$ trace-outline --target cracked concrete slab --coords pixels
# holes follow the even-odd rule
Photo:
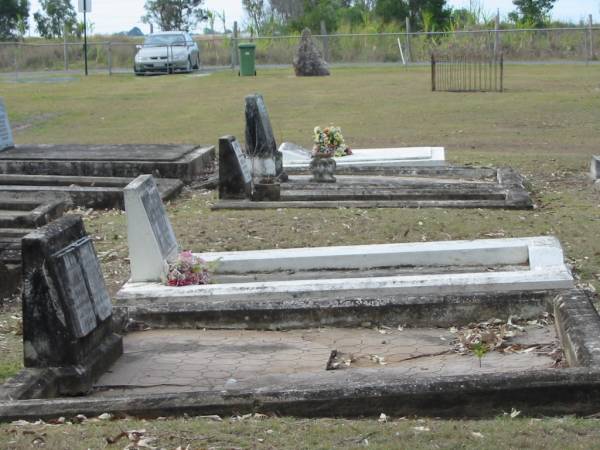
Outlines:
[[[342,372],[368,368],[381,371],[392,369],[409,379],[428,377],[527,371],[532,370],[552,370],[554,360],[546,353],[506,353],[491,352],[483,358],[481,368],[475,355],[461,355],[454,351],[455,334],[442,328],[381,329],[361,328],[324,328],[275,332],[270,331],[210,330],[155,330],[133,333],[124,338],[124,355],[97,381],[94,396],[109,397],[150,393],[189,392],[201,390],[242,389],[267,387],[277,378],[280,383],[283,376],[324,375],[335,378],[337,372],[343,377]],[[527,331],[512,339],[511,343],[551,346],[557,344],[557,336],[553,326],[540,327],[528,326]],[[328,372],[326,368],[332,349],[344,354],[352,361],[343,369]]]

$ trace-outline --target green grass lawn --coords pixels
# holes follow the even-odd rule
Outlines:
[[[533,211],[412,209],[352,210],[210,211],[215,192],[187,191],[167,207],[182,246],[198,251],[422,241],[554,234],[561,239],[568,259],[581,282],[600,288],[600,191],[595,191],[586,177],[592,154],[600,153],[600,66],[509,65],[506,70],[506,93],[483,94],[431,93],[427,68],[337,68],[329,78],[294,78],[289,70],[260,71],[258,78],[240,78],[228,71],[204,77],[172,76],[134,78],[126,75],[77,78],[64,84],[0,82],[0,93],[8,107],[17,143],[216,143],[220,135],[233,134],[244,140],[244,96],[255,91],[264,94],[278,142],[289,140],[308,146],[314,126],[334,123],[342,127],[348,143],[354,147],[412,146],[437,145],[446,147],[450,162],[480,165],[510,165],[528,176],[537,208]],[[136,423],[123,422],[44,428],[48,448],[69,448],[64,433],[79,435],[81,448],[102,448],[103,438],[128,429],[145,428],[167,448],[183,445],[187,436],[205,436],[192,446],[224,448],[346,448],[366,445],[359,439],[366,436],[372,448],[599,448],[598,421],[569,419],[469,421],[398,421],[381,425],[375,419],[359,421],[273,419],[266,421],[212,423],[200,420]],[[111,292],[115,292],[128,276],[125,216],[117,212],[95,212],[86,216],[86,227],[94,236]],[[12,326],[0,327],[0,381],[16,372],[22,349]],[[26,448],[35,436],[12,426],[0,426],[0,443],[15,440],[14,448]],[[4,306],[0,320],[12,323],[16,307]]]

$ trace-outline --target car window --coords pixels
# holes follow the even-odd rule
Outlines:
[[[184,34],[154,34],[148,36],[145,38],[144,45],[149,46],[175,45],[186,45],[186,39]]]

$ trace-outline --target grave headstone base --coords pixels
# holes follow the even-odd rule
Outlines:
[[[113,333],[111,305],[91,242],[87,236],[80,216],[65,216],[25,236],[22,241],[23,269],[23,334],[24,364],[26,368],[51,369],[57,378],[56,389],[58,395],[81,395],[92,389],[92,382],[112,364],[123,352],[122,338]]]
[[[254,189],[252,195],[252,201],[279,201],[281,194],[281,187],[280,183],[254,183]]]

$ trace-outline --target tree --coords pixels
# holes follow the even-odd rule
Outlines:
[[[341,4],[341,0],[304,0],[303,5],[304,14],[291,25],[296,29],[301,30],[307,27],[316,33],[320,32],[320,24],[323,21],[328,32],[332,32],[338,29],[339,21],[339,17],[338,12],[342,6]]]
[[[164,31],[175,31],[179,30],[188,31],[194,29],[199,22],[206,20],[205,12],[201,7],[204,0],[147,0],[144,7],[147,13],[142,18],[143,23],[155,23]]]
[[[71,0],[40,0],[41,11],[34,13],[34,19],[38,31],[41,36],[47,38],[59,38],[63,36],[65,30],[72,32],[77,26],[77,18],[76,13],[70,1]]]
[[[0,0],[0,40],[10,40],[15,39],[18,35],[22,36],[28,27],[29,8],[29,4],[28,0]]]
[[[444,28],[450,19],[451,9],[447,7],[446,0],[377,0],[375,7],[375,13],[385,22],[397,21],[402,22],[408,17],[412,26],[416,29],[428,31]]]
[[[547,22],[549,14],[553,7],[556,0],[513,0],[513,4],[517,7],[517,10],[510,13],[508,17],[516,23],[529,24],[538,27],[544,26]]]
[[[263,26],[266,21],[267,17],[267,13],[264,0],[242,0],[242,4],[244,9],[248,15],[252,23],[252,28],[256,33],[260,35],[262,31]]]
[[[294,0],[270,0],[271,8],[272,12],[284,23],[290,23],[299,19],[304,13],[304,5],[302,1]]]
[[[408,3],[404,1],[394,0],[377,0],[375,7],[375,14],[381,18],[383,22],[388,23],[393,21],[402,22],[409,16],[409,10]]]

